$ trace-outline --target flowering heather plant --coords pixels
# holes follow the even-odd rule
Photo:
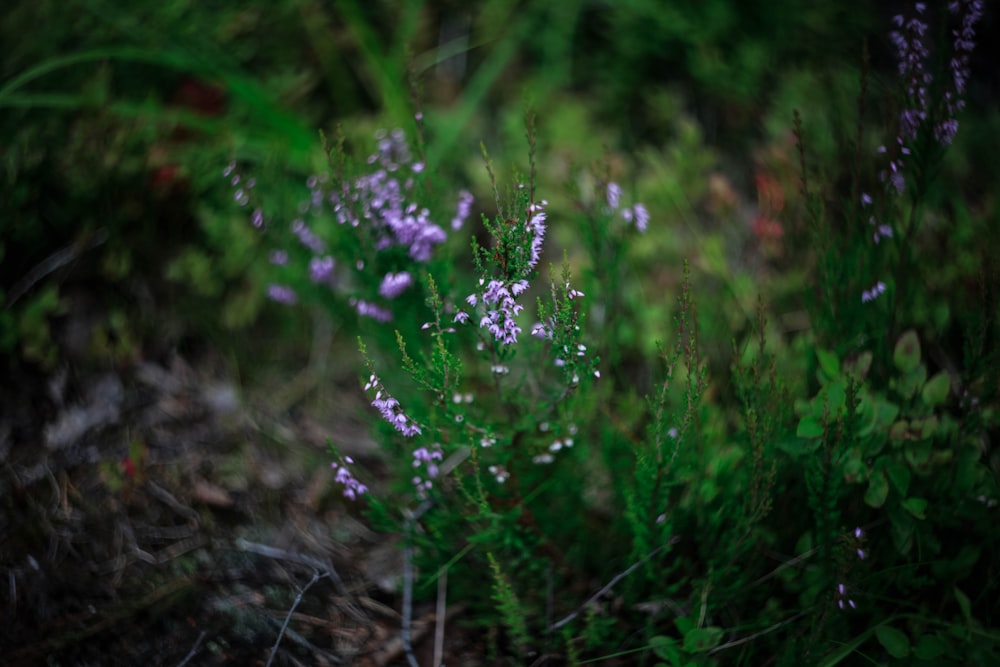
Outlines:
[[[472,195],[425,206],[421,179],[433,169],[413,158],[402,133],[384,133],[360,174],[337,173],[310,179],[311,194],[288,229],[294,244],[275,248],[271,262],[290,277],[271,286],[272,298],[286,303],[332,292],[360,317],[360,376],[391,479],[374,485],[362,462],[337,458],[333,481],[378,527],[404,536],[403,644],[409,665],[419,664],[408,630],[413,607],[437,594],[439,608],[460,603],[467,625],[482,630],[484,651],[516,664],[552,662],[679,665],[848,665],[858,653],[899,666],[914,658],[944,664],[990,664],[998,658],[996,559],[997,474],[983,446],[1000,422],[999,301],[984,288],[975,320],[944,322],[967,339],[964,368],[942,356],[943,344],[923,313],[947,297],[924,291],[918,270],[929,258],[919,227],[932,151],[954,141],[948,120],[964,91],[978,3],[953,3],[959,38],[948,89],[928,88],[923,8],[896,23],[902,110],[888,157],[863,154],[859,118],[858,163],[851,192],[839,206],[823,206],[826,195],[809,186],[800,115],[796,114],[805,213],[820,257],[800,260],[814,295],[804,331],[776,334],[764,298],[746,332],[703,331],[695,269],[677,267],[672,326],[661,326],[655,359],[625,333],[645,266],[623,268],[626,247],[669,232],[644,204],[630,200],[615,179],[598,177],[564,209],[535,177],[534,128],[528,124],[530,174],[503,190],[486,158],[496,212],[471,225]],[[252,188],[234,197],[261,229],[279,225],[257,209]],[[707,357],[707,332],[734,341],[732,360]],[[471,255],[447,239],[471,231]],[[379,336],[390,326],[396,329],[394,347]],[[555,250],[553,240],[569,237],[572,243]]]
[[[423,203],[428,195],[425,186],[425,164],[413,156],[401,130],[381,131],[376,135],[376,152],[368,156],[362,172],[353,178],[342,175],[335,184],[329,173],[307,178],[308,198],[301,201],[291,222],[270,219],[256,200],[254,178],[244,178],[233,161],[222,172],[233,188],[233,200],[242,207],[251,208],[250,223],[275,245],[269,256],[276,278],[266,291],[271,300],[288,305],[298,304],[304,293],[322,302],[330,292],[341,295],[360,316],[384,323],[394,320],[393,304],[418,281],[414,278],[433,258],[435,249],[447,240],[448,234]],[[473,201],[470,192],[461,191],[449,226],[459,231],[470,214]],[[345,163],[342,146],[337,146],[335,157]],[[337,246],[350,256],[335,256],[332,247]]]

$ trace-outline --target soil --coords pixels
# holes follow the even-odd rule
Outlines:
[[[100,368],[68,361],[48,372],[18,364],[0,390],[0,665],[408,665],[400,634],[402,553],[397,538],[366,529],[357,506],[344,499],[333,482],[328,442],[377,471],[378,452],[366,433],[367,407],[359,390],[336,392],[320,410],[301,409],[301,396],[322,394],[308,372],[286,385],[243,386],[221,354],[209,349],[183,354],[175,350],[139,353]],[[462,629],[462,609],[449,606],[439,654],[444,665],[481,664],[484,649],[474,634]],[[413,607],[413,652],[420,665],[431,665],[435,650],[436,608],[432,602]]]

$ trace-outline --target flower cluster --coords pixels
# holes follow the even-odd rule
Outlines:
[[[515,254],[528,248],[527,257],[521,265],[511,268],[517,274],[514,278],[493,279],[479,278],[480,291],[469,294],[465,301],[473,308],[482,305],[484,312],[479,321],[479,327],[485,329],[502,345],[514,345],[522,329],[517,322],[517,317],[524,308],[516,299],[529,288],[528,278],[535,269],[541,256],[546,230],[546,213],[543,207],[548,204],[545,200],[527,205],[528,219],[523,228],[523,237],[512,242]],[[467,323],[470,318],[470,313],[460,310],[453,316],[456,323]]]
[[[371,404],[379,410],[385,420],[406,437],[412,437],[422,432],[420,427],[404,413],[398,401],[387,392],[378,377],[373,372],[363,390],[368,391],[373,389],[377,392]]]
[[[854,609],[858,608],[855,601],[848,596],[848,588],[843,582],[839,582],[836,588],[835,597],[839,609],[843,610],[847,607]],[[866,559],[867,554],[863,549],[861,545],[864,538],[864,532],[861,527],[857,527],[853,532],[853,539],[848,538],[849,542],[855,550],[858,559],[862,561]]]
[[[884,282],[879,281],[869,289],[864,291],[861,298],[863,303],[867,303],[873,301],[886,291],[887,288]]]
[[[343,495],[349,499],[354,500],[368,492],[368,487],[356,479],[346,464],[354,464],[354,460],[349,456],[344,458],[343,463],[333,462],[330,467],[336,472],[335,481],[344,487]]]
[[[321,216],[330,213],[339,225],[356,229],[358,234],[370,238],[362,245],[378,252],[401,247],[412,262],[425,263],[430,260],[436,247],[447,239],[446,230],[432,221],[430,211],[417,203],[415,177],[425,171],[425,165],[413,158],[401,130],[376,132],[377,150],[366,159],[371,171],[333,186],[326,174],[310,176],[306,182],[310,195],[297,205],[296,218],[288,225],[291,234],[305,250],[308,258],[302,265],[289,261],[290,248],[271,251],[270,264],[292,272],[303,265],[308,267],[308,278],[313,284],[336,289],[358,281],[337,280],[337,271],[350,270],[352,263],[359,273],[367,269],[364,261],[341,263],[326,249],[328,239],[324,237]],[[352,295],[349,302],[360,315],[385,322],[392,319],[392,312],[378,301],[395,299],[414,282],[411,272],[398,269],[383,276],[376,295]],[[242,207],[248,207],[253,199],[254,179],[244,179],[233,162],[224,169],[223,175],[234,189],[233,199]],[[268,295],[272,300],[289,305],[297,303],[301,297],[291,285],[275,283],[269,286]],[[474,199],[470,192],[463,190],[459,196],[455,215],[451,222],[452,229],[460,229],[471,212]],[[254,208],[251,218],[253,226],[264,231],[266,223],[262,208]]]
[[[456,213],[451,222],[451,226],[453,230],[458,230],[463,227],[470,214],[474,199],[473,195],[468,190],[463,190],[459,193],[459,197],[456,209]]]
[[[644,205],[640,203],[636,203],[630,207],[620,208],[621,203],[622,189],[617,183],[609,182],[606,191],[606,199],[609,210],[613,213],[618,212],[626,222],[635,224],[636,228],[639,232],[645,232],[648,227],[650,216],[648,211]]]
[[[952,57],[949,64],[951,79],[949,89],[944,92],[943,103],[943,118],[935,128],[935,138],[943,145],[949,145],[957,132],[958,124],[956,116],[964,107],[964,95],[966,82],[969,75],[969,58],[975,46],[975,27],[982,16],[983,10],[982,0],[962,0],[949,3],[949,11],[960,18],[960,27],[952,30],[953,40]]]
[[[528,282],[524,279],[507,283],[496,279],[488,281],[483,292],[470,294],[465,301],[474,308],[481,302],[486,306],[486,312],[479,322],[479,327],[487,329],[501,344],[508,345],[516,343],[518,334],[522,331],[516,320],[517,315],[523,310],[523,306],[514,299],[528,288]],[[462,310],[455,317],[455,321],[465,323],[470,316]],[[480,279],[480,286],[484,285],[486,279]]]
[[[433,450],[430,450],[426,447],[420,447],[413,452],[413,461],[412,466],[416,469],[423,467],[426,478],[419,475],[413,477],[412,482],[418,494],[422,497],[433,487],[433,479],[437,478],[439,471],[439,467],[437,462],[442,461],[443,455],[440,449],[440,445],[435,444]]]
[[[926,44],[927,24],[920,18],[926,11],[926,4],[918,1],[915,5],[916,16],[906,19],[900,14],[892,19],[897,28],[889,36],[897,52],[898,71],[905,88],[905,103],[900,115],[900,125],[895,148],[892,152],[885,145],[878,147],[881,154],[891,153],[887,168],[882,174],[883,180],[890,183],[899,192],[903,192],[904,182],[902,170],[906,157],[911,154],[910,145],[916,137],[921,126],[927,121],[931,108],[929,92],[933,78],[928,69],[929,50]],[[949,3],[949,10],[960,19],[961,27],[953,30],[952,57],[949,64],[951,80],[943,94],[934,129],[935,139],[943,146],[949,145],[957,132],[958,124],[956,116],[964,107],[963,97],[969,70],[969,57],[975,45],[975,27],[982,15],[982,0],[963,0]]]
[[[418,205],[412,198],[415,183],[414,176],[424,171],[425,165],[421,162],[413,162],[403,131],[397,128],[390,133],[381,130],[376,136],[379,150],[368,158],[368,163],[377,169],[371,173],[361,176],[350,184],[345,184],[341,191],[329,194],[329,201],[340,224],[358,227],[363,223],[371,226],[376,238],[376,250],[382,250],[395,246],[405,247],[412,260],[426,263],[431,257],[434,246],[447,240],[446,232],[431,221],[429,210]]]
[[[879,223],[873,214],[869,214],[868,224],[874,228],[873,237],[873,242],[878,245],[882,238],[891,238],[893,234],[891,226]],[[867,210],[872,206],[872,197],[866,193],[861,194],[862,207]]]

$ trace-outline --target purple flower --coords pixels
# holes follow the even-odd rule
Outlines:
[[[609,208],[613,211],[617,210],[620,204],[620,200],[622,192],[621,187],[617,184],[611,181],[607,186],[607,190],[606,197]]]
[[[275,284],[271,284],[268,288],[268,297],[276,302],[288,305],[292,305],[298,302],[297,294],[291,287]]]
[[[394,299],[413,283],[413,279],[409,273],[404,271],[397,273],[389,273],[385,275],[379,288],[379,294],[387,299]]]
[[[639,232],[646,232],[650,218],[648,211],[644,205],[640,203],[633,205],[635,223],[636,227]]]
[[[862,300],[864,304],[872,301],[877,298],[886,291],[886,284],[879,280],[871,289],[867,290],[862,293]]]
[[[391,132],[379,131],[376,135],[379,151],[369,157],[368,163],[376,168],[372,172],[344,185],[341,192],[330,194],[329,199],[338,223],[359,227],[363,224],[370,228],[376,237],[376,250],[383,250],[395,246],[406,246],[412,259],[421,262],[429,261],[434,247],[446,240],[447,236],[443,229],[431,221],[429,211],[409,199],[414,184],[412,178],[400,179],[400,167],[409,166],[409,173],[419,173],[427,167],[421,163],[411,164],[412,158],[401,130]]]
[[[635,224],[637,230],[641,233],[646,231],[650,218],[648,211],[643,204],[638,203],[631,207],[622,210],[622,218],[627,222]]]
[[[459,194],[455,217],[451,220],[451,229],[456,230],[461,229],[470,214],[472,205],[474,201],[473,195],[467,190],[462,190]]]
[[[355,500],[358,496],[363,495],[368,492],[368,487],[357,480],[348,468],[346,464],[352,464],[355,462],[349,457],[344,457],[344,463],[333,462],[330,467],[336,471],[335,482],[344,486],[344,490],[343,495],[351,500]]]
[[[388,394],[378,377],[373,373],[365,387],[365,392],[375,388],[376,394],[371,404],[379,410],[385,420],[406,437],[411,437],[422,432],[419,426],[407,417],[400,406],[397,400]]]
[[[531,245],[531,257],[527,267],[533,270],[540,258],[546,231],[546,221],[547,215],[544,209],[548,202],[544,200],[538,203],[532,203],[528,208],[529,219],[526,227],[532,236]]]
[[[297,236],[299,240],[305,247],[318,254],[325,252],[326,248],[325,244],[308,226],[302,219],[297,219],[292,222],[291,227],[292,232]]]
[[[349,301],[360,315],[374,319],[380,322],[387,322],[393,319],[392,313],[384,308],[372,303],[362,300],[358,300],[353,298]]]
[[[333,271],[335,267],[335,261],[331,255],[324,257],[313,257],[310,262],[310,278],[313,282],[318,284],[329,283],[332,279]]]
[[[975,46],[975,27],[982,15],[983,3],[979,0],[965,0],[958,2],[950,2],[949,7],[950,12],[960,17],[961,26],[952,31],[953,39],[952,57],[949,64],[951,75],[950,88],[944,92],[943,107],[943,118],[935,128],[935,138],[945,147],[951,143],[958,129],[957,115],[964,107],[964,94],[969,72],[969,62],[971,53]]]
[[[506,282],[494,279],[490,281],[480,295],[470,294],[467,301],[474,306],[481,301],[486,309],[485,315],[480,319],[479,326],[488,330],[499,343],[507,345],[517,343],[517,336],[522,330],[516,321],[516,316],[523,310],[523,306],[515,301],[515,297],[524,292],[528,286],[528,282],[524,280]],[[486,281],[480,280],[481,286]]]
[[[413,452],[413,460],[412,464],[413,468],[417,468],[424,467],[427,479],[423,479],[419,476],[415,476],[412,481],[418,494],[422,497],[434,486],[432,480],[437,477],[439,473],[439,467],[435,461],[442,461],[443,455],[438,445],[435,444],[433,451],[425,447],[421,447]]]
[[[286,266],[288,262],[288,253],[283,250],[273,250],[270,255],[270,263],[277,266]]]

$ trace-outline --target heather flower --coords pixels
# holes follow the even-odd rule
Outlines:
[[[892,229],[889,225],[883,224],[879,224],[874,215],[870,215],[868,221],[870,226],[874,227],[873,239],[874,243],[878,244],[882,238],[891,238],[893,235]],[[862,207],[867,209],[872,203],[872,198],[866,192],[861,195]]]
[[[635,224],[638,231],[641,232],[646,232],[650,218],[648,211],[644,205],[640,203],[636,203],[633,207]]]
[[[392,313],[386,309],[375,304],[362,300],[351,298],[350,303],[360,315],[374,319],[380,322],[387,322],[393,319]]]
[[[343,495],[351,500],[355,500],[358,496],[363,495],[368,492],[368,487],[357,480],[348,468],[346,464],[354,464],[352,457],[344,457],[344,463],[333,462],[330,467],[336,471],[335,482],[344,486]]]
[[[896,48],[899,73],[906,87],[907,101],[912,105],[901,113],[901,137],[905,142],[916,137],[917,129],[926,117],[928,106],[927,98],[928,92],[927,86],[931,83],[932,77],[926,68],[929,52],[924,39],[929,26],[917,17],[913,17],[906,21],[900,14],[892,19],[899,29],[892,32],[890,38]],[[925,3],[916,3],[915,7],[917,14],[923,14],[925,10]]]
[[[538,322],[533,327],[531,331],[531,335],[544,340],[553,340],[553,331],[551,325],[546,323]]]
[[[531,257],[528,263],[528,269],[534,269],[540,257],[546,231],[546,221],[547,215],[544,209],[548,202],[544,200],[538,203],[533,203],[528,206],[529,218],[527,228],[531,235]]]
[[[523,306],[516,302],[515,298],[527,289],[529,283],[525,280],[507,282],[494,279],[490,280],[481,294],[470,294],[466,301],[474,307],[481,301],[486,309],[486,313],[479,322],[479,326],[488,330],[498,342],[507,345],[517,343],[517,336],[522,330],[516,321],[517,315],[523,310]],[[484,284],[486,280],[480,279],[480,285]]]
[[[648,211],[644,205],[640,203],[623,210],[621,215],[626,222],[634,223],[637,230],[641,233],[646,231],[650,218]]]
[[[854,600],[847,597],[847,589],[844,583],[838,583],[836,590],[836,598],[839,609],[844,610],[846,605],[853,609],[856,609],[856,604]]]
[[[331,255],[324,257],[313,257],[310,262],[310,279],[315,283],[319,284],[328,283],[331,281],[335,265],[335,261]]]
[[[900,115],[900,129],[896,141],[898,147],[882,175],[883,180],[889,182],[898,191],[902,191],[905,183],[901,172],[905,159],[910,153],[909,145],[916,137],[919,129],[928,118],[930,106],[927,96],[933,76],[926,70],[929,53],[925,40],[928,27],[919,17],[912,17],[907,21],[900,15],[892,19],[897,27],[889,36],[897,52],[898,70],[905,87],[905,103]],[[937,112],[938,119],[933,130],[935,138],[943,147],[949,145],[957,132],[958,124],[956,116],[964,107],[963,97],[969,73],[969,57],[975,45],[975,27],[982,15],[982,0],[961,0],[949,3],[950,12],[959,17],[960,27],[953,29],[952,55],[949,65],[951,79],[945,91]],[[915,3],[916,14],[921,15],[925,12],[925,3]],[[886,146],[881,146],[878,152],[887,153]]]
[[[474,201],[473,195],[467,190],[462,190],[459,194],[455,217],[451,220],[451,229],[456,230],[462,229],[471,212],[471,208]]]
[[[935,128],[935,138],[944,146],[949,145],[957,132],[958,126],[957,115],[964,107],[964,96],[966,82],[969,75],[969,58],[975,46],[975,27],[982,15],[983,3],[979,0],[966,0],[958,2],[950,2],[949,7],[950,12],[960,17],[961,26],[951,31],[954,38],[951,58],[949,65],[951,76],[950,88],[945,91],[943,101],[943,118]]]
[[[877,298],[887,290],[886,286],[884,282],[878,281],[873,287],[868,290],[865,290],[862,294],[862,300],[864,304],[872,301]]]
[[[397,400],[388,394],[378,377],[373,373],[365,387],[365,392],[373,389],[377,392],[371,405],[379,410],[385,420],[406,437],[411,437],[422,432],[419,426],[406,416]]]
[[[291,227],[292,232],[296,235],[304,247],[318,254],[326,251],[326,244],[316,235],[302,219],[297,219],[292,222]]]
[[[438,476],[439,472],[439,467],[436,462],[442,460],[443,455],[438,444],[435,447],[432,451],[425,447],[420,447],[413,452],[413,460],[412,464],[413,468],[419,468],[423,467],[425,469],[426,479],[419,476],[413,477],[412,481],[419,495],[424,496],[428,490],[432,489],[433,484],[432,480]]]
[[[271,284],[268,288],[268,297],[276,302],[288,305],[292,305],[297,303],[298,299],[297,295],[291,287],[283,285]]]
[[[622,193],[621,187],[617,183],[611,182],[607,186],[607,190],[606,197],[609,208],[613,211],[617,210],[620,204],[620,200]]]
[[[387,299],[393,299],[397,297],[411,285],[413,281],[412,276],[407,272],[403,271],[398,273],[389,273],[385,275],[379,288],[379,294]]]

